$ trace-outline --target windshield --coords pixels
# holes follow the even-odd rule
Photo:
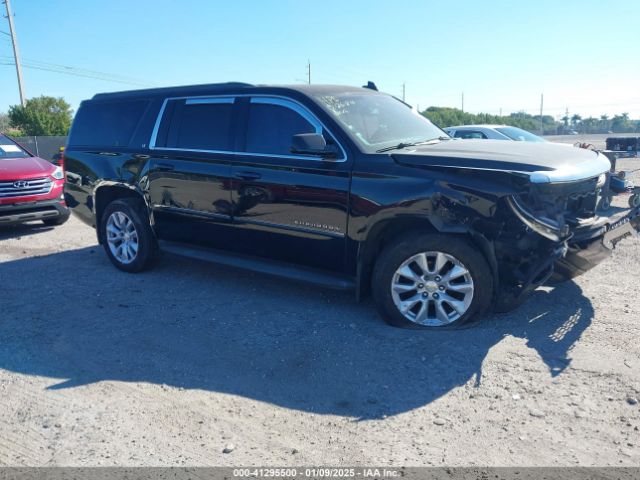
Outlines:
[[[544,139],[531,133],[516,127],[497,127],[496,130],[501,133],[505,135],[511,139],[516,141],[539,142],[547,142]]]
[[[319,95],[315,97],[322,105],[366,152],[371,152],[402,143],[409,143],[422,142],[446,136],[444,132],[424,117],[400,101],[388,95],[382,94],[370,94],[347,93],[331,95]]]
[[[0,133],[0,159],[7,158],[21,158],[28,157],[31,156],[27,153],[15,143],[5,136]]]

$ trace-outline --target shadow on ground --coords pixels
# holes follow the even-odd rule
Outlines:
[[[54,227],[46,226],[40,222],[35,223],[29,223],[7,226],[9,225],[0,225],[0,241],[15,238],[47,232],[53,229]]]
[[[137,275],[124,274],[111,266],[99,246],[0,264],[3,289],[0,295],[0,369],[53,378],[51,389],[62,389],[107,380],[145,382],[238,395],[293,409],[367,419],[404,412],[425,405],[470,380],[481,381],[482,363],[490,349],[508,335],[520,337],[539,354],[553,376],[562,372],[570,363],[569,352],[593,319],[593,308],[575,283],[562,284],[550,293],[538,290],[526,304],[511,314],[489,316],[466,330],[442,332],[408,331],[385,326],[369,301],[358,305],[349,293],[336,293],[263,276],[167,256],[154,271]]]

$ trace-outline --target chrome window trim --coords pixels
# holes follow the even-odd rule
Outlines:
[[[155,149],[155,145],[157,138],[157,136],[161,122],[163,116],[169,99],[165,99],[161,107],[155,122],[149,144],[149,149],[151,150]]]
[[[217,97],[213,98],[187,98],[184,105],[192,105],[213,104],[233,104],[235,100],[235,97]]]
[[[298,101],[291,98],[279,95],[263,94],[241,94],[230,95],[214,95],[169,97],[165,98],[156,119],[149,144],[149,150],[174,151],[236,155],[244,155],[262,157],[271,157],[333,163],[340,163],[348,161],[346,151],[331,130],[304,105]],[[191,104],[204,103],[233,103],[238,98],[247,98],[251,98],[251,103],[273,104],[280,105],[290,108],[316,127],[316,133],[322,133],[323,128],[333,138],[338,146],[342,156],[336,159],[327,160],[319,156],[308,155],[298,155],[274,154],[227,150],[214,150],[159,147],[155,146],[160,125],[168,102],[174,100],[187,100]],[[221,102],[217,99],[227,100]]]

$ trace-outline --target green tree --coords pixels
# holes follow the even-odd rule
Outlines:
[[[571,116],[571,123],[572,127],[576,130],[578,130],[580,129],[580,125],[582,121],[582,117],[578,114],[575,114]]]
[[[57,98],[46,96],[41,96],[27,100],[25,106],[18,105],[10,106],[8,114],[11,126],[21,131],[25,135],[67,135],[70,127],[72,116],[72,111],[70,105],[62,98]]]
[[[9,120],[8,115],[4,113],[0,113],[0,132],[3,132],[9,128],[10,128],[10,124]]]
[[[611,121],[611,128],[615,133],[624,132],[630,132],[634,130],[633,123],[630,121],[628,113],[623,113],[620,115],[615,115]]]

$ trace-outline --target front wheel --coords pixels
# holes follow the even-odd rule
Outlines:
[[[394,326],[414,328],[454,328],[460,326],[488,307],[491,301],[493,290],[493,277],[484,256],[468,242],[458,237],[433,234],[415,234],[403,238],[385,248],[377,261],[374,269],[372,290],[379,309],[386,321]]]
[[[101,235],[102,243],[109,258],[116,267],[127,272],[139,272],[144,270],[152,264],[157,254],[157,248],[155,239],[149,223],[148,216],[143,204],[140,200],[132,198],[115,200],[106,207],[101,220]]]

